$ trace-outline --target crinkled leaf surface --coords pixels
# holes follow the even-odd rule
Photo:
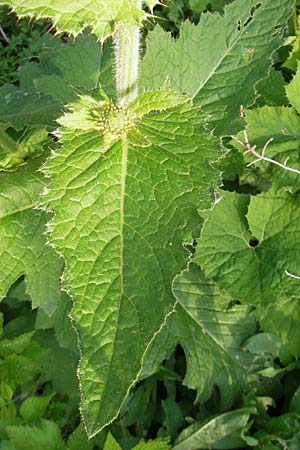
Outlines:
[[[12,284],[22,275],[26,276],[27,289],[32,299],[33,307],[41,306],[49,315],[54,311],[60,298],[60,291],[59,280],[62,269],[62,264],[52,248],[46,246],[45,225],[48,216],[41,211],[32,209],[37,205],[40,192],[44,184],[43,177],[35,172],[39,163],[35,161],[32,165],[20,168],[18,172],[0,174],[0,251],[1,257],[0,280],[0,299],[4,297]]]
[[[227,5],[223,16],[216,14],[202,14],[199,25],[195,26],[188,22],[182,25],[179,39],[175,40],[170,35],[157,26],[149,35],[147,42],[147,50],[141,66],[141,78],[140,83],[143,88],[150,89],[158,88],[165,83],[169,84],[173,89],[190,94],[203,109],[211,115],[212,122],[219,134],[233,133],[238,122],[240,104],[247,106],[255,100],[255,84],[262,78],[266,76],[271,63],[272,52],[279,47],[282,40],[278,32],[278,25],[284,26],[291,13],[292,0],[240,0]]]
[[[218,144],[204,127],[204,120],[198,108],[183,96],[162,91],[142,94],[127,108],[83,97],[61,120],[61,140],[63,147],[59,153],[53,155],[46,165],[45,172],[51,179],[44,203],[55,215],[49,227],[51,239],[57,249],[66,259],[65,286],[75,300],[72,315],[79,334],[82,357],[80,368],[82,399],[82,411],[89,435],[95,434],[115,417],[129,388],[137,378],[143,353],[154,335],[160,328],[166,315],[173,307],[175,300],[171,291],[172,278],[185,266],[186,253],[181,243],[195,234],[200,222],[195,209],[209,207],[211,183],[218,183],[218,173],[210,167],[210,161],[216,158]]]
[[[299,283],[286,275],[285,270],[298,274],[300,263],[298,248],[300,236],[299,232],[300,200],[299,195],[293,195],[282,190],[275,193],[271,191],[252,197],[229,192],[224,194],[221,200],[217,203],[212,211],[205,214],[206,220],[203,227],[201,237],[198,242],[194,261],[204,269],[207,276],[211,277],[234,298],[238,298],[243,302],[254,305],[260,309],[264,309],[269,305],[282,302],[290,295],[299,295]]]
[[[137,8],[137,1],[129,0],[80,0],[76,1],[70,0],[1,0],[1,3],[9,5],[20,17],[28,15],[40,18],[51,18],[55,27],[60,31],[64,31],[76,35],[80,33],[85,27],[91,27],[96,35],[103,41],[113,33],[116,22],[126,25],[140,23],[145,16],[145,14]],[[157,3],[152,0],[145,2],[152,7]]]
[[[242,432],[246,430],[246,427],[251,415],[256,412],[254,408],[247,407],[235,410],[215,417],[203,424],[196,422],[187,428],[180,434],[178,439],[173,447],[174,450],[197,450],[210,448],[217,449],[232,449],[243,446],[244,442],[241,438]]]
[[[214,283],[205,279],[203,274],[196,265],[191,265],[189,270],[184,272],[175,278],[173,290],[179,302],[176,307],[175,312],[168,317],[165,326],[149,347],[144,359],[142,377],[149,376],[156,371],[163,359],[167,359],[178,343],[184,350],[188,369],[183,383],[189,387],[197,390],[197,401],[204,402],[209,398],[216,384],[220,390],[221,409],[228,408],[239,395],[256,370],[256,360],[248,353],[241,350],[241,343],[256,332],[256,320],[250,316],[247,306],[238,306],[228,309],[229,297],[218,290]]]

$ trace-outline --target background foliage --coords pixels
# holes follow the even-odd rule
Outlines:
[[[300,448],[299,283],[299,216],[300,66],[298,5],[290,1],[271,1],[175,0],[163,6],[148,1],[147,12],[153,8],[154,17],[144,23],[143,33],[140,90],[162,90],[155,94],[143,94],[128,110],[127,122],[121,124],[108,98],[116,99],[112,62],[112,44],[108,38],[101,48],[90,28],[75,38],[64,33],[57,36],[55,26],[78,35],[78,20],[74,29],[57,20],[54,24],[48,19],[19,19],[1,4],[1,51],[0,126],[10,139],[0,148],[0,251],[1,255],[0,284],[0,430],[1,450],[67,450],[120,449],[153,450],[242,449],[291,450]],[[98,277],[85,273],[88,229],[95,217],[88,207],[102,197],[103,183],[87,170],[96,163],[107,178],[105,196],[111,193],[118,176],[104,165],[118,165],[119,149],[112,136],[121,129],[129,135],[129,173],[141,183],[132,184],[132,192],[143,192],[142,184],[149,185],[148,198],[154,197],[157,184],[167,181],[172,168],[178,189],[148,205],[153,224],[161,223],[158,233],[149,226],[147,237],[161,265],[165,266],[166,292],[156,285],[158,274],[134,284],[143,264],[130,248],[125,255],[130,263],[127,296],[141,296],[141,288],[162,299],[157,312],[145,299],[140,319],[155,323],[152,330],[135,336],[137,327],[132,309],[124,311],[118,357],[107,364],[106,379],[111,377],[111,364],[121,381],[108,386],[101,408],[92,402],[96,381],[100,386],[106,361],[96,353],[108,331],[103,325],[100,337],[92,333],[87,315],[96,315],[98,306],[93,304]],[[78,338],[70,320],[71,301],[67,292],[60,290],[61,278],[78,300],[71,314],[80,337],[82,402],[81,411],[90,435],[117,415],[116,419],[89,441],[79,412],[80,390],[76,373],[80,357]],[[104,149],[116,155],[105,160],[96,155],[102,114],[99,104],[105,105],[110,131],[103,139]],[[100,24],[88,23],[101,40],[112,33],[109,20]],[[68,262],[68,271],[62,275],[63,261],[49,245],[44,225],[50,221],[51,241]],[[131,205],[126,220],[144,230],[145,225],[136,221],[142,210]],[[179,164],[158,155],[160,150],[177,149]],[[111,246],[101,264],[111,271],[116,261]],[[158,181],[148,176],[163,162],[170,165]],[[159,253],[154,244],[159,238],[171,246],[165,254]],[[129,10],[123,22],[140,21],[139,15]],[[164,321],[155,339],[149,339],[162,316]],[[82,230],[80,236],[75,233],[69,213]],[[27,14],[16,1],[8,1],[21,14]],[[65,193],[72,182],[78,197]],[[137,382],[126,397],[126,390],[139,373]],[[135,353],[134,344],[138,339],[146,341]],[[145,147],[152,163],[144,164]],[[193,98],[193,105],[185,103],[186,95]],[[194,160],[195,149],[201,149],[201,156]],[[98,236],[105,236],[105,227],[98,230]],[[79,193],[83,208],[76,207]],[[132,116],[139,126],[130,127]],[[94,195],[86,195],[90,183]],[[76,183],[84,173],[84,184]],[[183,184],[187,192],[181,202]],[[57,211],[54,222],[50,210]],[[141,243],[140,255],[146,251]],[[59,116],[60,132],[56,131]]]

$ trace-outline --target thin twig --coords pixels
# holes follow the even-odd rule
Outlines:
[[[285,274],[290,277],[295,279],[300,280],[300,276],[295,275],[291,273],[286,270],[285,269]]]
[[[265,156],[266,151],[269,145],[274,139],[272,138],[268,139],[263,148],[261,154],[256,150],[257,146],[255,145],[251,146],[248,135],[246,128],[243,132],[244,138],[244,142],[232,135],[231,137],[242,146],[245,148],[244,154],[251,152],[256,158],[255,160],[247,164],[247,168],[254,164],[262,160],[278,166],[288,171],[298,174],[300,174],[300,170],[287,166],[287,163],[289,158],[288,156],[285,160],[283,164],[271,158]],[[240,115],[243,119],[245,117],[243,104],[240,107]]]
[[[0,25],[0,33],[6,42],[9,43],[9,39],[6,34],[2,27]]]

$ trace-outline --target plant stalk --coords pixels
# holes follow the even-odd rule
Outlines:
[[[127,105],[137,97],[138,93],[138,78],[140,55],[140,28],[138,25],[130,24],[117,24],[116,31],[114,37],[115,70],[116,80],[116,85],[118,97],[118,101],[120,105]],[[142,0],[135,0],[136,7],[141,10],[142,8]]]

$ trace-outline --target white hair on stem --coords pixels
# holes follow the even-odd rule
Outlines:
[[[119,104],[123,105],[127,105],[137,97],[138,93],[138,80],[140,56],[140,28],[138,25],[130,24],[125,24],[120,23],[117,24],[114,36],[115,77]],[[138,9],[142,10],[142,0],[134,0]]]

